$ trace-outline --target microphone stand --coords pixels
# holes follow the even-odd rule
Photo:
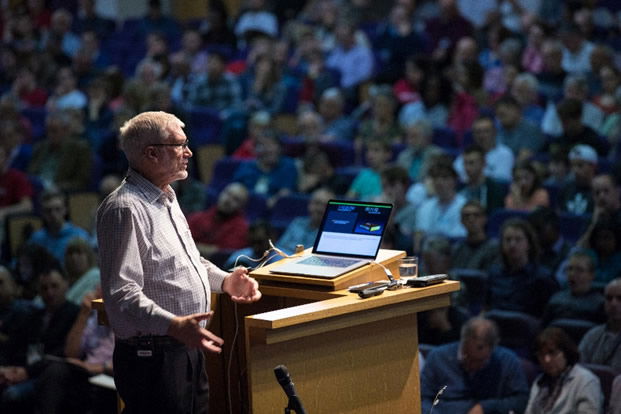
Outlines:
[[[293,414],[291,413],[300,414],[304,414],[305,412],[301,406],[299,400],[295,398],[289,397],[288,401],[288,405],[284,408],[284,414]]]

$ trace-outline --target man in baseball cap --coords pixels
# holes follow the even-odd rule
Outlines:
[[[578,215],[591,214],[593,210],[593,202],[591,184],[597,170],[598,156],[594,148],[588,145],[582,144],[578,144],[571,148],[569,152],[569,156],[572,178],[561,188],[557,200],[560,211]]]

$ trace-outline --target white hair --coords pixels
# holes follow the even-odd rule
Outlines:
[[[144,147],[150,144],[156,143],[160,143],[170,135],[171,129],[176,127],[182,128],[186,125],[174,115],[162,111],[143,112],[126,121],[120,129],[119,139],[121,148],[124,152],[130,164],[133,165],[137,160]]]

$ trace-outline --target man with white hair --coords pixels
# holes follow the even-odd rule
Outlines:
[[[339,88],[333,87],[325,90],[321,96],[318,107],[318,113],[322,116],[324,125],[324,130],[323,134],[326,141],[331,141],[336,140],[348,142],[353,140],[354,124],[345,113],[345,98],[342,92]]]
[[[102,289],[107,314],[116,338],[114,354],[115,380],[117,389],[126,406],[126,412],[139,413],[161,412],[174,413],[207,413],[209,396],[204,352],[220,353],[223,340],[205,328],[213,313],[210,309],[211,292],[228,293],[234,302],[249,303],[261,298],[257,282],[248,276],[247,269],[239,267],[227,273],[201,257],[192,239],[189,228],[170,183],[188,178],[188,162],[192,154],[181,121],[173,115],[162,112],[144,112],[127,121],[120,130],[120,143],[130,165],[127,177],[102,203],[97,213],[97,231],[101,264]]]
[[[538,102],[538,93],[539,83],[536,77],[530,73],[523,72],[516,76],[512,83],[510,92],[512,97],[514,97],[521,106],[524,119],[528,120],[540,126],[544,113],[544,110]]]
[[[563,84],[563,88],[564,98],[577,100],[582,103],[581,123],[589,127],[595,131],[599,130],[603,122],[605,114],[599,107],[589,101],[589,91],[588,82],[585,76],[580,74],[573,74],[566,77]],[[543,132],[555,136],[559,136],[565,132],[561,117],[556,106],[548,104],[542,125]]]

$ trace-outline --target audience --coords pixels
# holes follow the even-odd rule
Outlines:
[[[381,173],[386,164],[391,159],[392,149],[391,143],[383,139],[379,140],[374,140],[369,142],[366,147],[365,158],[367,167],[362,169],[355,177],[346,195],[348,198],[352,198],[360,200],[368,200],[378,196],[382,193],[382,188]]]
[[[216,204],[207,210],[190,214],[188,218],[188,225],[199,250],[204,257],[210,256],[219,249],[239,249],[247,244],[248,224],[245,214],[245,209],[249,195],[248,191],[242,184],[234,182],[228,185],[220,192]]]
[[[510,148],[503,144],[498,142],[496,138],[496,129],[494,119],[488,116],[483,115],[474,120],[472,127],[472,133],[473,141],[483,149],[485,157],[485,176],[498,180],[509,181],[512,176],[512,170],[515,158]],[[454,162],[454,167],[459,174],[462,182],[467,182],[463,156],[461,153]]]
[[[55,414],[71,412],[78,412],[109,413],[116,409],[116,393],[106,389],[92,385],[88,381],[89,377],[100,374],[113,375],[112,359],[114,347],[114,336],[110,327],[98,324],[97,313],[92,310],[91,302],[102,295],[98,286],[97,289],[86,294],[80,304],[80,310],[72,326],[67,335],[64,350],[64,358],[49,363],[38,377],[36,385],[36,404],[40,412]]]
[[[357,86],[363,82],[369,80],[373,74],[374,66],[373,51],[367,46],[356,42],[355,34],[356,28],[353,22],[345,20],[340,20],[336,26],[334,31],[336,40],[336,45],[328,55],[326,62],[326,67],[337,69],[341,74],[341,80],[340,85],[346,93],[346,95],[350,95],[354,93]]]
[[[510,350],[497,345],[500,339],[498,330],[493,321],[478,317],[471,319],[463,326],[459,342],[455,342],[434,348],[427,356],[421,377],[422,412],[427,413],[432,411],[438,414],[489,412],[507,413],[512,411],[517,413],[522,412],[526,405],[528,397],[528,385],[518,357]],[[444,388],[442,395],[437,393]],[[434,403],[437,398],[440,403]]]
[[[600,290],[594,287],[595,269],[592,256],[585,252],[581,251],[576,251],[569,256],[565,269],[567,276],[568,287],[555,293],[549,300],[545,308],[541,319],[544,326],[557,319],[577,319],[590,321],[595,323],[599,323],[603,322],[605,318],[604,309],[604,298]]]
[[[222,119],[227,118],[235,110],[241,109],[242,98],[241,95],[241,88],[239,82],[233,75],[226,72],[226,66],[227,58],[225,54],[214,49],[207,58],[206,71],[191,82],[187,84],[183,93],[186,98],[185,102],[190,105],[200,107],[208,107],[216,110]]]
[[[500,238],[501,264],[493,265],[489,270],[489,288],[487,303],[487,308],[522,312],[538,317],[542,314],[549,299],[558,289],[558,285],[548,269],[541,266],[539,262],[540,254],[540,247],[535,233],[531,226],[524,219],[514,218],[505,221],[502,226]]]
[[[79,113],[66,110],[51,112],[47,115],[45,126],[47,134],[46,138],[36,143],[33,147],[32,157],[28,167],[28,172],[39,177],[46,188],[58,188],[62,190],[86,190],[91,178],[92,154],[86,142],[77,136],[74,115]]]
[[[596,152],[591,146],[580,144],[573,147],[569,153],[569,157],[571,168],[571,178],[559,191],[557,203],[559,211],[578,215],[591,214],[593,211],[593,202],[591,185],[597,169],[598,159]]]
[[[276,246],[288,254],[295,253],[297,245],[301,245],[305,248],[313,247],[316,236],[326,205],[329,200],[334,198],[334,194],[330,191],[325,189],[318,189],[313,192],[308,203],[308,215],[294,218],[289,224],[282,235],[277,242]]]
[[[412,240],[415,228],[416,208],[407,202],[406,197],[406,192],[409,186],[409,180],[407,172],[402,166],[388,166],[381,173],[383,193],[378,197],[380,201],[390,203],[394,206],[391,218],[384,237],[394,240],[392,248],[405,251],[411,254]]]
[[[592,197],[594,201],[594,208],[589,226],[578,242],[579,246],[587,248],[591,246],[590,242],[592,231],[601,217],[608,217],[612,219],[616,227],[621,221],[621,206],[620,191],[617,183],[614,177],[609,174],[599,174],[592,181]]]
[[[432,143],[433,128],[430,122],[424,119],[420,119],[413,122],[405,127],[405,131],[404,142],[406,146],[398,155],[396,163],[406,169],[411,180],[418,181],[425,176],[431,164],[431,159],[434,155],[438,155],[443,153],[442,149]]]
[[[345,98],[342,91],[338,87],[333,87],[324,90],[319,100],[318,107],[318,111],[322,118],[324,128],[323,133],[325,141],[340,141],[349,142],[353,140],[355,130],[353,121],[345,114]]]
[[[33,311],[26,322],[29,329],[28,333],[26,361],[24,365],[0,367],[0,407],[3,412],[19,412],[20,408],[32,406],[36,391],[36,380],[41,374],[54,357],[62,357],[67,336],[79,312],[79,307],[65,300],[65,295],[68,285],[67,281],[61,271],[53,269],[37,275],[39,291],[44,307]]]
[[[458,192],[469,201],[476,201],[482,205],[489,214],[504,206],[504,199],[507,192],[506,185],[498,180],[489,177],[485,175],[486,163],[484,150],[475,143],[465,148],[462,156],[464,169],[466,177],[463,188]]]
[[[621,330],[621,279],[617,278],[607,284],[604,291],[604,308],[607,318],[605,323],[592,328],[584,336],[579,344],[580,358],[580,362],[605,365],[609,366],[618,371],[621,370],[621,341],[619,341]]]
[[[255,146],[256,159],[242,163],[235,172],[232,181],[242,183],[250,192],[267,196],[271,198],[270,205],[273,205],[279,196],[285,195],[296,190],[297,186],[297,169],[293,160],[289,157],[282,154],[282,144],[279,138],[274,135],[265,133],[256,139]]]
[[[540,151],[543,146],[544,142],[542,135],[538,127],[523,117],[522,110],[517,100],[513,97],[507,96],[496,102],[496,114],[499,126],[497,134],[497,138],[498,142],[505,145],[511,149],[517,159],[522,160]]]
[[[571,250],[571,245],[562,235],[560,219],[559,215],[552,208],[538,207],[528,215],[527,220],[535,231],[537,235],[541,250],[540,259],[540,263],[555,274],[560,270],[561,264]]]
[[[551,204],[548,192],[541,184],[539,174],[533,162],[529,161],[520,161],[515,166],[513,170],[513,179],[510,185],[509,193],[505,196],[505,208],[515,210],[531,212],[538,207],[547,207]]]
[[[452,304],[451,306],[433,309],[428,311],[418,313],[418,328],[419,342],[426,344],[439,345],[459,340],[460,331],[463,325],[468,320],[468,313],[461,307]],[[448,274],[451,268],[451,248],[449,240],[441,236],[432,236],[425,239],[423,244],[421,253],[420,274]]]
[[[414,252],[419,252],[422,239],[426,236],[435,235],[440,235],[451,238],[463,237],[466,235],[466,231],[460,220],[460,215],[461,209],[466,202],[465,198],[456,192],[457,180],[457,175],[451,164],[444,161],[432,165],[429,171],[435,192],[435,196],[423,202],[416,215],[416,230],[414,242]]]
[[[29,243],[37,244],[49,250],[59,262],[63,263],[65,256],[65,252],[68,244],[75,238],[80,238],[91,243],[91,237],[87,231],[75,225],[66,219],[67,213],[67,202],[66,197],[63,193],[55,191],[46,191],[41,196],[41,215],[43,222],[43,227],[33,233],[29,240]]]
[[[0,228],[3,227],[6,217],[11,214],[24,213],[32,211],[33,205],[33,199],[34,191],[26,173],[10,166],[11,159],[10,155],[12,149],[7,142],[3,142],[0,146]],[[19,127],[14,124],[9,124],[3,131],[3,135],[16,133],[15,128]]]
[[[606,156],[609,150],[609,146],[605,139],[601,138],[596,131],[583,123],[582,118],[583,110],[581,101],[573,98],[566,98],[557,104],[557,110],[563,130],[563,134],[551,143],[552,147],[557,146],[567,151],[574,146],[580,144],[585,144],[590,146],[596,150],[598,156]]]
[[[79,238],[75,238],[69,242],[66,248],[64,262],[64,267],[69,285],[66,295],[67,300],[77,305],[81,305],[85,296],[89,293],[95,290],[100,283],[100,272],[98,266],[98,258],[92,246],[86,241]]]
[[[539,334],[536,340],[536,353],[542,372],[535,380],[531,388],[527,406],[525,414],[546,413],[601,413],[603,406],[603,396],[600,385],[600,381],[594,373],[578,364],[579,356],[578,350],[575,344],[565,332],[559,328],[549,327]]]
[[[451,260],[453,268],[460,269],[471,269],[485,271],[499,261],[499,244],[497,239],[488,237],[486,232],[487,216],[485,209],[477,200],[470,200],[465,203],[460,212],[461,221],[467,233],[465,238],[457,241],[452,245]]]
[[[589,316],[599,306],[596,291],[621,273],[621,203],[618,186],[620,113],[618,27],[615,7],[609,2],[586,7],[575,2],[545,1],[540,8],[521,2],[479,2],[470,0],[377,2],[325,0],[283,5],[251,0],[232,16],[221,1],[210,1],[206,19],[190,23],[168,16],[160,0],[149,0],[147,14],[133,22],[113,22],[99,16],[94,0],[67,2],[2,2],[0,98],[4,144],[0,145],[0,220],[19,212],[34,212],[44,217],[43,244],[54,250],[54,257],[43,247],[32,243],[3,250],[3,265],[13,268],[16,287],[2,291],[4,276],[0,270],[0,350],[8,328],[42,302],[36,297],[38,276],[60,266],[57,262],[64,260],[70,289],[66,297],[77,303],[98,277],[88,233],[74,241],[64,214],[45,218],[46,212],[63,210],[40,202],[43,190],[92,191],[110,172],[122,177],[128,166],[118,150],[116,131],[122,121],[145,109],[175,111],[195,135],[210,121],[209,144],[223,144],[226,153],[245,160],[239,173],[224,177],[216,189],[243,177],[250,192],[265,196],[270,208],[285,194],[318,192],[325,188],[343,195],[361,166],[373,173],[359,179],[354,197],[372,199],[383,196],[395,204],[393,248],[418,252],[424,238],[449,237],[452,255],[443,264],[490,272],[491,302],[504,309],[526,311],[547,323],[561,315]],[[513,173],[514,160],[534,162],[549,193],[548,209],[536,208],[528,217],[538,235],[513,248],[510,240],[527,233],[518,229],[503,235],[498,253],[492,258],[495,242],[485,234],[486,216],[502,206],[509,182],[527,181],[520,170]],[[195,178],[178,186],[186,215],[204,209],[208,183]],[[260,227],[242,245],[249,256],[262,257],[272,232]],[[453,157],[461,182],[430,173],[442,162],[441,152]],[[287,242],[291,252],[299,242],[309,247],[316,231],[310,224]],[[528,192],[513,191],[506,206],[532,210]],[[380,138],[393,144],[386,158],[373,160],[372,147]],[[2,378],[18,388],[31,386],[17,381],[24,371],[4,368]],[[303,148],[286,135],[294,130],[286,123],[298,114]],[[427,257],[446,257],[445,244],[429,242],[437,252],[426,252]],[[549,268],[566,289],[547,300],[557,287],[544,268]],[[430,321],[444,329],[449,318],[440,311]],[[572,243],[581,219],[590,222],[577,243]],[[555,381],[544,371],[539,391]],[[389,158],[407,170],[405,178],[389,164]],[[553,398],[541,397],[552,411],[559,409]],[[366,165],[360,150],[355,159],[355,146],[369,150]],[[401,199],[408,177],[412,183],[405,202]],[[27,366],[18,361],[0,363],[14,367]],[[463,411],[480,412],[481,403]],[[20,344],[16,359],[28,349]],[[199,116],[214,113],[220,120]],[[215,243],[227,238],[212,234]],[[25,228],[25,241],[33,232]]]
[[[595,259],[595,279],[597,283],[604,284],[617,277],[621,274],[621,229],[619,229],[619,223],[612,218],[607,216],[602,216],[595,224],[590,233],[589,242],[589,253],[593,255]]]
[[[26,357],[26,350],[28,343],[29,332],[31,327],[27,325],[27,321],[32,308],[28,302],[20,299],[20,290],[8,268],[0,265],[0,366],[15,366],[24,364]]]
[[[371,95],[369,99],[370,111],[371,112],[368,118],[361,121],[358,130],[358,134],[356,138],[356,149],[360,150],[371,142],[382,139],[387,141],[392,144],[399,144],[402,140],[402,132],[396,120],[395,114],[396,100],[391,89],[386,86],[370,91]]]
[[[247,240],[247,247],[232,252],[224,265],[223,269],[230,269],[236,266],[244,266],[250,268],[255,268],[263,263],[268,264],[281,258],[275,253],[269,254],[270,248],[269,241],[274,239],[274,231],[268,221],[259,219],[255,221],[249,226]]]

